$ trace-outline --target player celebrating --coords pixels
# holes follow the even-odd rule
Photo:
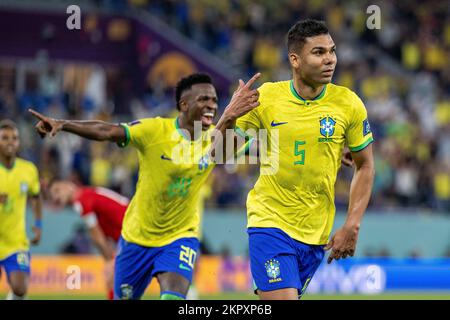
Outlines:
[[[212,122],[217,110],[217,94],[210,77],[203,74],[194,74],[180,80],[176,88],[176,104],[180,114],[176,119],[156,118],[149,118],[118,125],[97,121],[58,120],[46,117],[34,111],[30,110],[40,120],[36,127],[42,137],[49,133],[51,137],[61,130],[73,133],[92,140],[116,142],[123,147],[130,145],[137,149],[139,158],[139,178],[134,196],[129,205],[125,216],[116,259],[114,285],[115,297],[125,299],[137,299],[141,297],[152,278],[156,277],[160,285],[161,299],[185,299],[192,277],[192,273],[199,244],[198,240],[200,191],[214,165],[208,158],[211,146]],[[258,91],[249,89],[259,76],[257,73],[246,85],[241,81],[227,108],[231,113],[241,115],[258,105]],[[195,122],[201,124],[200,137],[194,132]],[[223,133],[225,128],[218,125],[218,130]],[[175,150],[188,150],[184,154]],[[185,159],[187,154],[194,155]]]
[[[371,144],[373,140],[364,104],[356,94],[347,88],[330,83],[336,66],[336,47],[324,23],[314,20],[297,22],[290,30],[287,37],[288,54],[293,73],[293,80],[264,84],[258,89],[260,105],[236,121],[237,133],[248,129],[267,130],[269,138],[278,130],[279,141],[277,145],[269,144],[268,151],[278,153],[278,170],[274,170],[274,161],[261,163],[260,176],[253,189],[249,192],[247,203],[249,246],[251,269],[258,295],[262,299],[298,299],[302,295],[324,256],[324,249],[332,249],[327,262],[354,255],[361,220],[369,202],[374,175],[374,167]],[[355,166],[355,172],[351,184],[348,214],[344,225],[328,240],[333,225],[335,212],[334,197],[334,186],[341,161],[341,155],[345,144],[349,146]],[[236,118],[222,117],[221,121],[231,127]]]
[[[40,185],[38,171],[34,164],[30,162],[17,157],[20,144],[18,130],[13,121],[3,119],[0,123],[0,265],[6,272],[7,280],[11,290],[8,294],[7,299],[14,300],[20,300],[25,299],[28,289],[30,269],[30,261],[29,244],[26,233],[26,225],[25,221],[27,198],[30,197],[35,220],[33,229],[34,237],[30,242],[34,245],[38,244],[41,237],[42,219],[42,206],[40,196]]]
[[[114,265],[115,249],[121,234],[122,223],[129,201],[128,199],[111,190],[99,187],[80,187],[70,181],[60,180],[54,180],[49,187],[50,198],[53,203],[59,206],[73,205],[75,209],[84,220],[88,228],[90,236],[105,260],[105,270],[106,284],[108,292],[108,297],[111,301],[114,297],[113,290]]]

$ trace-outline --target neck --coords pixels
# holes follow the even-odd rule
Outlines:
[[[303,99],[308,100],[312,100],[318,96],[319,96],[325,86],[325,84],[321,84],[315,85],[308,83],[298,76],[297,77],[294,73],[293,81],[294,83],[294,87],[297,92]]]
[[[190,136],[190,140],[194,140],[194,127],[193,125],[189,123],[187,119],[183,113],[180,113],[179,117],[178,118],[178,125],[180,129],[186,130],[189,132]]]
[[[16,157],[15,156],[11,157],[3,156],[5,155],[0,155],[0,163],[5,167],[8,169],[11,169],[14,165]]]

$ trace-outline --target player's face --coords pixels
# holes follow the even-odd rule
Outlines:
[[[71,195],[69,186],[63,182],[56,182],[54,183],[53,183],[50,189],[50,196],[51,200],[55,205],[65,207],[63,206],[67,206],[70,202]]]
[[[184,109],[182,105],[182,111],[186,113],[187,118],[192,125],[194,124],[194,121],[201,121],[202,125],[202,130],[208,130],[212,123],[217,111],[218,106],[217,104],[218,98],[214,86],[210,84],[194,84],[190,90],[186,91],[186,95],[181,98],[185,101]]]
[[[327,34],[306,38],[306,41],[298,53],[290,53],[289,55],[290,61],[295,73],[306,83],[315,86],[330,83],[334,72],[337,61],[336,51],[336,47],[330,35],[328,34]]]
[[[14,129],[5,128],[5,129],[0,130],[0,154],[8,158],[15,157],[19,149],[20,143],[18,130]]]

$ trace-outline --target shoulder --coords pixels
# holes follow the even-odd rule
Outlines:
[[[288,80],[286,81],[270,82],[266,82],[261,85],[258,89],[260,95],[274,95],[279,94],[284,92],[283,88],[284,89],[289,89],[289,85],[290,81]]]
[[[353,91],[345,86],[340,86],[331,83],[327,85],[327,90],[330,97],[331,98],[338,99],[336,98],[344,99],[353,104],[355,103],[355,100],[359,102],[362,102],[360,97]]]
[[[30,161],[20,158],[16,158],[16,165],[23,170],[27,170],[35,172],[39,171],[38,170],[35,164]]]
[[[145,128],[145,129],[157,126],[164,123],[168,119],[159,117],[155,117],[153,118],[145,118],[132,121],[133,122],[126,123],[127,126],[134,129],[138,129]]]

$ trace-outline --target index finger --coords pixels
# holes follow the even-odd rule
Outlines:
[[[255,74],[245,85],[245,87],[250,88],[256,81],[261,75],[262,74],[258,72],[258,73]]]
[[[47,120],[46,119],[46,117],[38,112],[32,109],[28,109],[29,112],[39,119],[43,121]]]

